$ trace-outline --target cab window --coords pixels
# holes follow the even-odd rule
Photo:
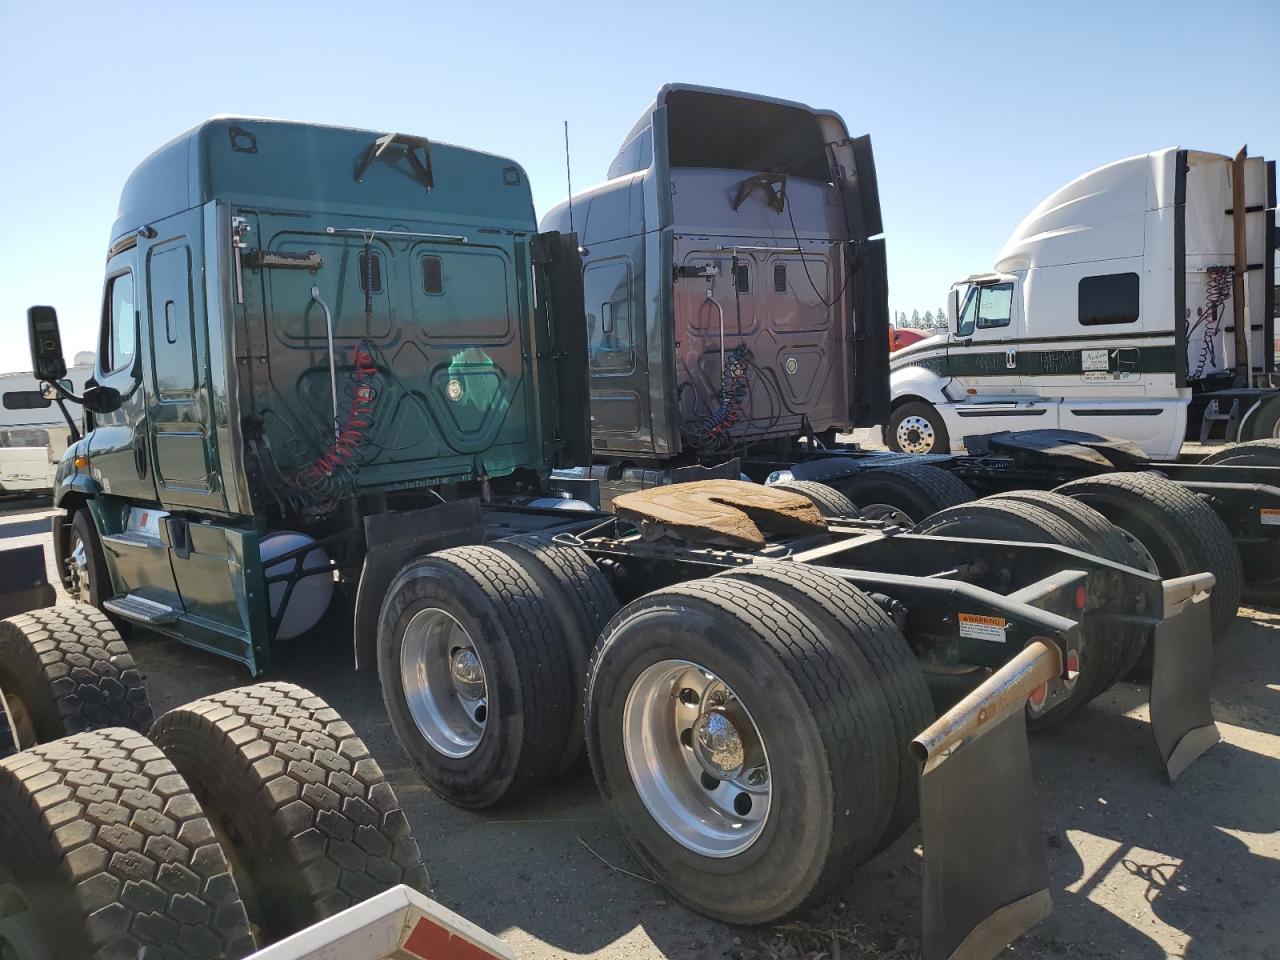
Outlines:
[[[979,287],[971,287],[966,298],[957,320],[957,327],[956,332],[959,337],[968,337],[972,335],[975,327]]]
[[[978,330],[1006,327],[1011,323],[1012,284],[998,284],[979,288],[979,296],[976,325]]]
[[[100,349],[102,359],[101,368],[106,373],[119,371],[131,363],[136,353],[136,313],[133,277],[131,271],[110,278],[104,304],[103,326]]]

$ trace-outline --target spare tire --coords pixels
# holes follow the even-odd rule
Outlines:
[[[911,526],[940,510],[973,500],[976,495],[963,481],[947,471],[928,464],[899,464],[860,470],[831,484],[855,504],[866,519],[884,519]]]
[[[1057,491],[1084,501],[1134,538],[1150,556],[1162,577],[1169,578],[1204,572],[1212,573],[1217,579],[1209,601],[1215,641],[1221,639],[1233,622],[1243,593],[1243,571],[1241,559],[1230,532],[1214,510],[1187,489],[1167,479],[1151,473],[1116,473],[1075,480],[1058,487]]]
[[[67,737],[0,760],[0,819],[5,839],[0,845],[0,939],[23,960],[147,958],[199,958],[203,960],[236,960],[256,950],[246,913],[227,862],[200,805],[174,767],[148,738],[129,729],[111,728]]]
[[[271,682],[230,690],[175,708],[157,719],[151,737],[185,778],[220,835],[251,918],[265,946],[402,882],[425,892],[428,882],[416,843],[390,784],[360,738],[324,700],[294,684]]]
[[[810,500],[824,518],[836,518],[840,517],[859,518],[861,514],[855,504],[844,494],[827,484],[814,481],[788,480],[770,485],[770,489],[777,489],[789,491],[799,494]]]
[[[0,756],[73,734],[117,725],[145,732],[152,722],[152,712],[143,681],[124,641],[106,615],[92,606],[67,604],[27,612],[0,622],[0,722]]]

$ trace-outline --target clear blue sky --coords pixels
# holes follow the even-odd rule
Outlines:
[[[1017,221],[1049,191],[1095,165],[1172,144],[1226,153],[1247,142],[1251,153],[1280,158],[1280,2],[959,2],[639,4],[310,2],[53,4],[0,0],[0,89],[4,89],[0,161],[0,315],[16,352],[0,357],[0,369],[26,368],[25,307],[38,302],[59,307],[67,353],[93,347],[105,250],[122,183],[135,164],[160,144],[211,114],[245,113],[409,132],[511,156],[529,170],[539,216],[564,196],[562,120],[571,122],[574,184],[581,188],[601,179],[622,137],[662,82],[685,81],[775,95],[839,111],[853,132],[873,136],[888,240],[892,309],[939,309],[951,280],[988,267]]]

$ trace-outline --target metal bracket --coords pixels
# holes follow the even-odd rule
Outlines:
[[[399,153],[406,158],[415,176],[429,192],[434,188],[434,182],[430,148],[430,141],[426,138],[394,133],[389,133],[375,140],[367,149],[357,167],[354,177],[356,182],[362,182],[365,173],[374,161],[380,159],[393,147],[399,147]]]

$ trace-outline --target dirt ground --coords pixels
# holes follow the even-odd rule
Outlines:
[[[1146,722],[1145,690],[1123,683],[1062,725],[1032,739],[1031,751],[1054,900],[1054,914],[1007,952],[1024,958],[1280,958],[1280,645],[1280,610],[1245,610],[1216,652],[1213,705],[1223,739],[1171,786],[1164,780]],[[832,896],[794,923],[763,930],[734,929],[688,912],[641,875],[599,803],[589,772],[580,769],[519,803],[483,815],[461,811],[435,797],[409,767],[385,719],[375,681],[350,669],[349,634],[334,623],[283,649],[268,677],[302,683],[330,701],[364,738],[395,786],[424,852],[437,900],[503,937],[524,960],[577,957],[767,960],[771,958],[911,958],[918,952],[920,862],[918,829],[862,867]],[[130,642],[158,711],[249,680],[243,670],[227,661],[139,631]],[[0,505],[0,546],[44,542],[48,557],[47,507]]]

